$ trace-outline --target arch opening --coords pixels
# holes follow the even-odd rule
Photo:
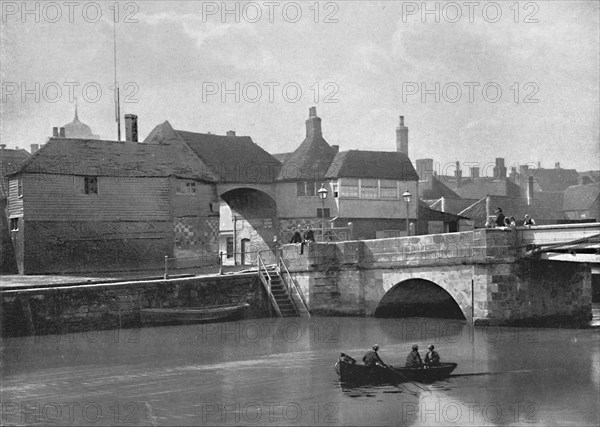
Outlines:
[[[278,234],[277,206],[275,201],[268,193],[252,188],[236,188],[221,194],[219,230],[219,250],[222,255],[223,265],[247,265],[256,263],[259,252],[268,264],[272,262],[273,254],[272,253],[274,236]]]
[[[449,293],[441,287],[433,282],[422,279],[410,279],[397,284],[386,293],[379,303],[375,311],[374,316],[384,318],[425,317],[438,318],[459,319],[464,320],[466,319],[459,305]]]

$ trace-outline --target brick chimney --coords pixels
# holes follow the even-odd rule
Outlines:
[[[399,116],[399,125],[396,129],[396,148],[397,152],[405,153],[408,157],[408,128],[404,124],[404,116]]]
[[[317,117],[316,107],[312,106],[309,110],[309,118],[306,122],[306,136],[310,138],[318,137],[322,137],[321,122],[321,118]]]
[[[236,135],[236,131],[232,130],[230,130],[226,132],[226,136],[231,137],[235,137]]]
[[[419,159],[415,161],[417,172],[421,181],[427,181],[431,177],[435,175],[434,172],[433,159],[429,158]]]
[[[138,116],[134,114],[125,114],[125,124],[126,142],[138,142]]]
[[[462,175],[462,171],[460,168],[460,162],[458,161],[456,161],[456,169],[454,173],[456,179],[457,185],[458,186],[462,185],[461,184]]]
[[[472,166],[470,170],[470,175],[472,179],[475,179],[480,177],[480,171],[479,167]]]
[[[517,180],[517,168],[513,166],[512,168],[511,166],[511,171],[509,175],[509,177],[512,182],[516,182]]]
[[[496,158],[496,164],[493,170],[495,180],[496,179],[506,178],[506,173],[507,171],[504,162],[504,158]]]
[[[31,144],[30,147],[30,153],[32,154],[39,150],[39,144]]]
[[[65,129],[64,127],[60,127],[59,130],[59,136],[60,138],[64,138],[66,137],[65,134]]]
[[[560,169],[560,162],[556,162],[555,164],[555,168],[558,169]]]
[[[59,136],[59,132],[58,127],[53,127],[53,136],[54,138],[58,138]]]

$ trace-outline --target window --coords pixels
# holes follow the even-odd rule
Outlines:
[[[19,218],[11,218],[10,221],[10,230],[13,231],[18,231],[19,227]]]
[[[18,178],[17,181],[17,194],[19,198],[23,197],[23,185],[22,178]]]
[[[378,198],[378,179],[361,179],[360,190],[360,198],[370,199],[374,199]]]
[[[317,183],[314,181],[300,181],[302,182],[297,182],[297,196],[303,196],[312,197],[318,195],[317,192]]]
[[[390,180],[380,180],[380,198],[398,198],[397,185],[396,181]]]
[[[234,248],[233,247],[233,239],[232,237],[228,237],[226,243],[226,255],[227,259],[232,259],[233,257]]]
[[[319,208],[317,210],[317,218],[329,218],[330,216],[330,209],[328,208],[323,209]],[[323,215],[324,213],[324,217]]]
[[[338,198],[339,196],[339,186],[338,182],[334,182],[333,185],[333,196],[334,198]]]
[[[177,194],[184,195],[195,195],[196,193],[196,182],[194,181],[185,181],[181,180],[178,182],[177,193]]]
[[[91,177],[87,176],[85,177],[84,178],[84,194],[98,194],[98,178],[96,177]]]
[[[354,178],[343,178],[341,181],[340,197],[349,198],[359,198],[359,180]]]

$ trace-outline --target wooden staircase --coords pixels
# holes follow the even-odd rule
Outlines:
[[[279,273],[275,269],[271,278],[271,291],[278,306],[282,317],[298,317],[299,314],[295,306],[291,297],[288,293],[284,283],[283,279]]]

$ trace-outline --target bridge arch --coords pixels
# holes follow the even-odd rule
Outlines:
[[[400,282],[390,288],[379,302],[374,313],[374,317],[424,317],[447,318],[466,320],[470,314],[465,312],[465,307],[462,307],[448,291],[441,286],[431,281],[418,278],[411,278]]]
[[[263,257],[269,258],[269,252],[272,248],[274,236],[278,234],[279,226],[277,216],[277,207],[276,202],[272,195],[260,188],[237,186],[220,193],[221,204],[220,211],[220,249],[226,256],[225,263],[252,264],[256,263],[257,253],[261,252]]]

